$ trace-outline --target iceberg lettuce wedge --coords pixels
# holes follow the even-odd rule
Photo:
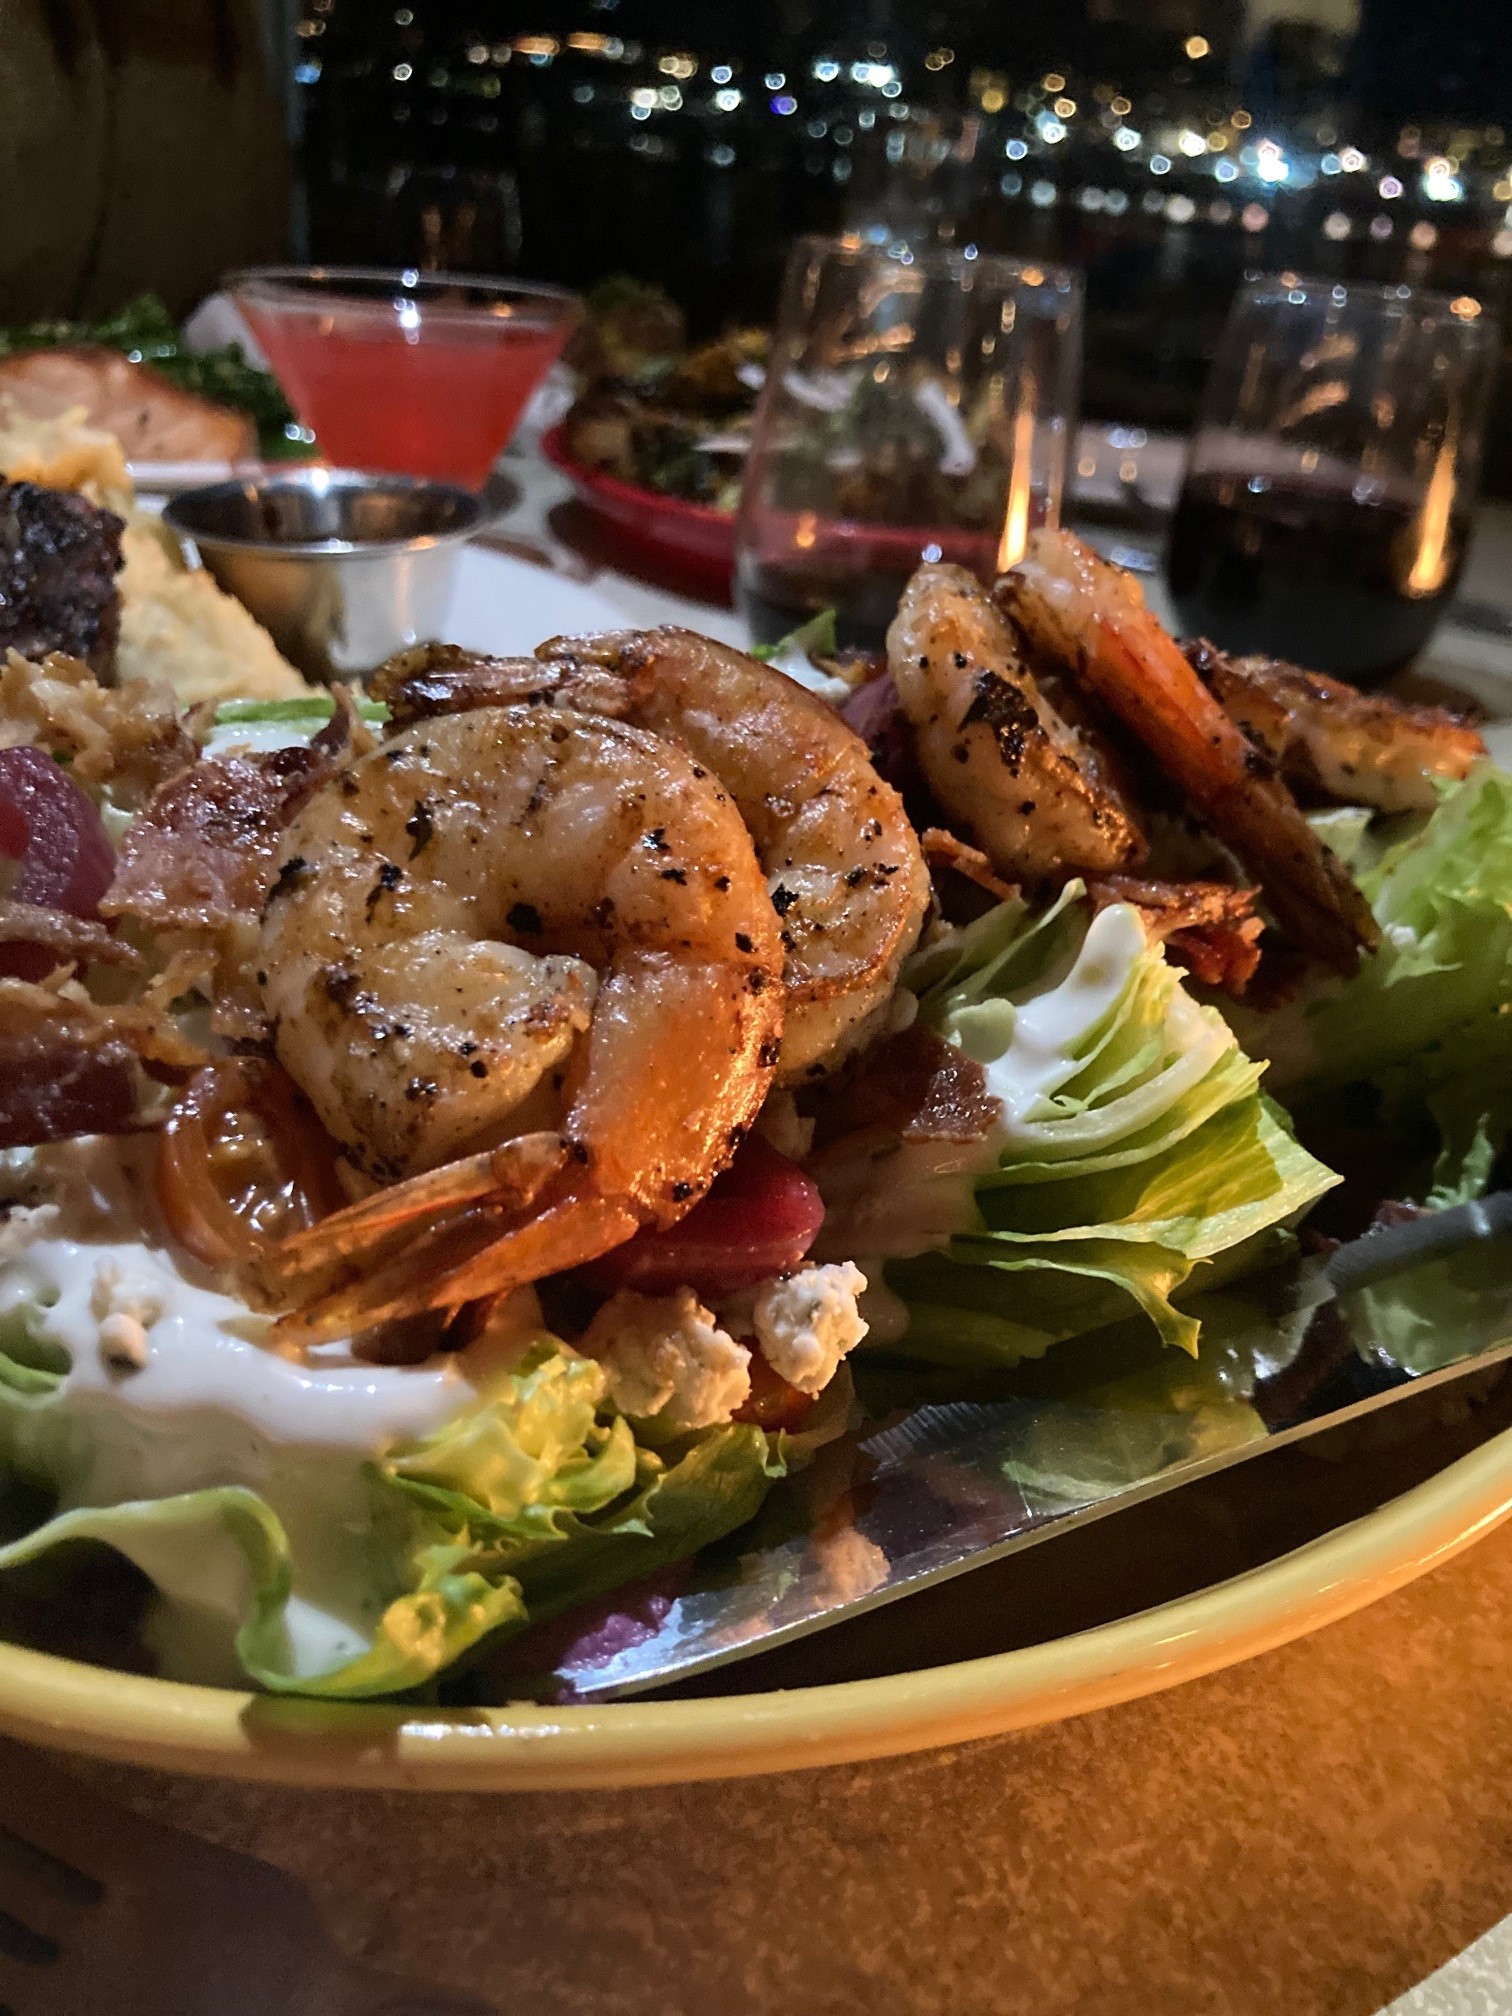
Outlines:
[[[1005,904],[921,956],[906,977],[920,992],[920,1017],[980,1062],[1005,1114],[955,1230],[936,1250],[891,1259],[886,1280],[909,1309],[902,1352],[975,1369],[1010,1364],[1139,1309],[1168,1343],[1195,1353],[1200,1324],[1173,1300],[1187,1285],[1211,1287],[1269,1256],[1301,1213],[1338,1179],[1295,1141],[1283,1112],[1258,1091],[1263,1066],[1246,1057],[1220,1015],[1188,996],[1182,978],[1128,906],[1114,905],[1095,916],[1073,883],[1051,910],[1032,920],[1018,902]]]

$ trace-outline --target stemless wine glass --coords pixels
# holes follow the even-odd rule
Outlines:
[[[1450,299],[1401,286],[1357,286],[1284,274],[1249,280],[1237,296],[1219,345],[1167,546],[1167,577],[1182,625],[1230,650],[1271,654],[1367,685],[1378,684],[1424,647],[1458,581],[1470,529],[1486,410],[1497,350],[1494,325],[1471,296]]]
[[[1031,526],[1058,522],[1079,379],[1082,287],[1075,273],[1035,263],[954,250],[872,245],[852,236],[799,240],[788,262],[765,387],[755,419],[737,532],[737,599],[758,640],[773,642],[816,613],[834,608],[841,642],[873,649],[881,644],[904,584],[921,559],[957,561],[986,579],[1019,557]]]
[[[269,267],[234,274],[226,282],[287,395],[328,456],[341,466],[436,478],[480,489],[533,391],[564,347],[579,312],[576,296],[557,288],[521,281],[367,268]]]

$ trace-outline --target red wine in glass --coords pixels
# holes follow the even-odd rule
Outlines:
[[[1412,660],[1425,647],[1459,579],[1470,528],[1469,505],[1414,494],[1409,487],[1363,483],[1352,470],[1322,466],[1310,472],[1264,474],[1208,469],[1187,478],[1170,526],[1166,562],[1168,582],[1184,633],[1205,636],[1230,652],[1273,655],[1368,687],[1378,684]]]

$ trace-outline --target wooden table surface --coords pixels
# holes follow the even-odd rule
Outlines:
[[[305,1880],[343,1944],[374,1961],[488,1995],[514,2016],[826,2016],[883,2010],[930,2016],[1369,2016],[1512,1910],[1512,1711],[1507,1652],[1512,1626],[1512,1528],[1504,1528],[1437,1572],[1348,1620],[1242,1667],[1113,1711],[960,1750],[766,1779],[614,1793],[493,1796],[342,1795],[196,1783],[92,1766],[90,1776],[144,1812],[278,1862]]]

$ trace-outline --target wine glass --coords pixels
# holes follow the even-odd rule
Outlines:
[[[435,478],[479,490],[515,427],[527,401],[562,350],[577,320],[578,300],[562,289],[529,282],[370,268],[267,267],[232,275],[226,283],[301,419],[315,431],[321,450],[340,466]]]
[[[921,559],[958,561],[986,580],[1021,556],[1031,526],[1058,523],[1074,421],[1080,362],[1081,288],[1079,276],[1065,269],[958,249],[873,243],[852,235],[799,240],[788,262],[765,387],[755,416],[737,529],[736,599],[758,639],[771,643],[822,610],[834,608],[841,644],[878,647],[907,580]]]
[[[1484,421],[1497,355],[1496,329],[1474,297],[1443,297],[1402,286],[1364,286],[1283,274],[1250,279],[1236,298],[1218,348],[1167,545],[1167,576],[1182,627],[1233,651],[1273,655],[1371,687],[1410,661],[1425,646],[1459,579],[1471,525]]]

